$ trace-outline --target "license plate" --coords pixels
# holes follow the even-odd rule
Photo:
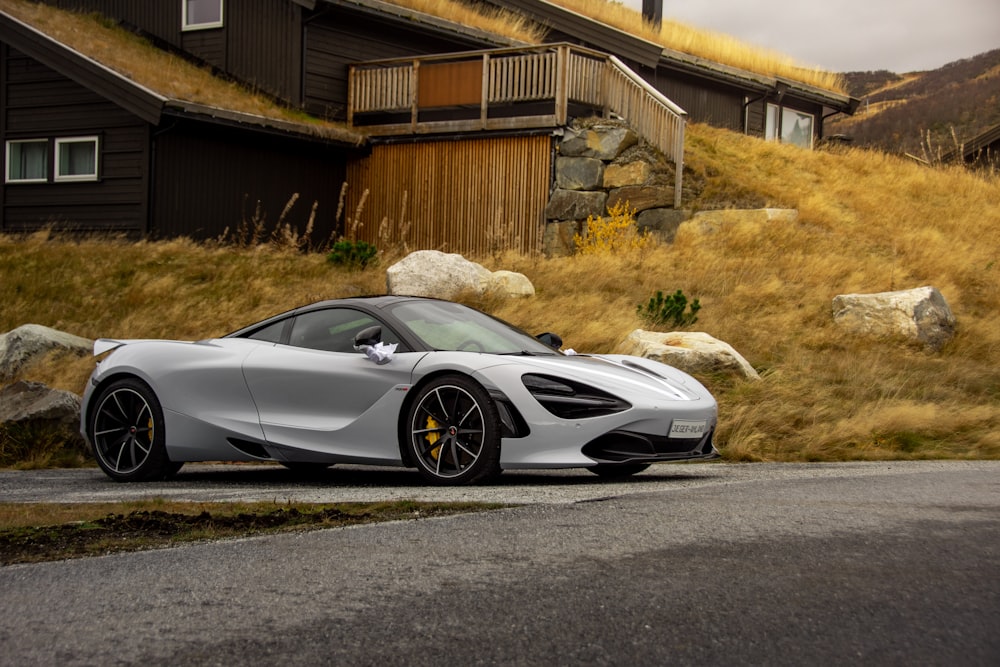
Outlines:
[[[675,438],[700,438],[705,434],[707,426],[706,420],[682,420],[676,419],[672,422],[668,437]]]

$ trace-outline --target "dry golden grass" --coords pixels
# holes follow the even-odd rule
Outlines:
[[[360,143],[363,137],[342,123],[323,121],[275,103],[271,98],[214,76],[211,72],[153,46],[144,39],[94,15],[71,12],[24,0],[0,0],[0,9],[14,17],[166,98],[226,109],[302,125],[312,133]]]
[[[766,76],[780,76],[823,89],[846,94],[845,85],[840,75],[799,63],[792,58],[778,51],[748,44],[728,35],[695,27],[665,18],[659,31],[643,21],[641,13],[619,3],[601,0],[550,0],[555,4],[670,49]],[[387,0],[393,4],[533,44],[541,43],[545,38],[546,30],[515,13],[500,10],[492,11],[455,0]]]
[[[665,17],[659,30],[643,20],[641,13],[620,3],[601,0],[551,0],[553,3],[673,50],[763,75],[783,77],[835,92],[845,93],[845,84],[838,74],[798,63],[792,58],[775,50],[749,44],[729,35],[695,27]],[[664,6],[664,13],[670,13],[669,1]]]
[[[531,299],[472,301],[531,332],[554,331],[579,352],[612,352],[631,330],[644,327],[635,310],[657,290],[700,299],[697,328],[732,344],[763,376],[758,383],[725,377],[702,377],[720,401],[719,446],[730,460],[797,460],[1000,457],[1000,267],[998,179],[977,177],[956,168],[929,169],[888,156],[863,151],[809,152],[695,124],[688,131],[687,178],[699,194],[685,205],[701,209],[751,193],[767,206],[799,208],[798,222],[731,222],[705,234],[694,225],[682,226],[675,243],[635,251],[549,259],[511,254],[479,258],[488,268],[521,271],[533,281],[538,294]],[[85,336],[200,338],[224,334],[254,320],[320,298],[384,292],[384,270],[352,271],[330,265],[323,257],[270,247],[229,249],[183,241],[139,244],[100,238],[75,242],[41,234],[26,238],[0,237],[0,332],[32,321]],[[832,324],[831,301],[836,294],[913,288],[926,285],[939,287],[958,319],[958,334],[938,355],[894,341],[873,341],[847,335]],[[28,368],[23,377],[79,392],[93,364],[91,359],[51,358]]]
[[[492,33],[531,44],[541,43],[544,39],[547,29],[520,14],[484,4],[473,4],[455,0],[386,0],[390,3]]]

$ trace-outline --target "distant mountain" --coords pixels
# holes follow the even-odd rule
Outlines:
[[[854,145],[875,147],[894,153],[906,153],[933,161],[984,131],[1000,124],[1000,48],[974,57],[953,62],[936,70],[899,75],[885,70],[871,72],[851,72],[843,75],[850,94],[862,100],[855,116],[832,118],[825,127],[826,135],[841,134],[852,138]]]

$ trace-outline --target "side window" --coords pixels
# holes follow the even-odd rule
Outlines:
[[[363,312],[347,308],[330,308],[299,315],[294,322],[289,342],[290,345],[318,350],[354,353],[354,336],[363,329],[376,325],[382,326],[382,336],[385,343],[399,343],[398,338],[380,322]]]
[[[278,322],[273,323],[254,332],[245,337],[251,339],[277,343],[281,342],[282,334],[287,323],[287,318]]]
[[[784,143],[788,143],[811,150],[813,142],[813,115],[769,103],[766,110],[765,129],[765,139]]]
[[[193,30],[223,27],[223,0],[182,0],[182,30]]]
[[[6,145],[6,165],[5,182],[10,183],[33,183],[46,182],[48,178],[48,167],[49,143],[47,139],[35,140],[8,141]]]
[[[94,181],[98,179],[97,157],[98,153],[98,137],[75,137],[73,138],[60,138],[55,140],[55,181]]]

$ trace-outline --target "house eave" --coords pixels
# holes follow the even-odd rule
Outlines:
[[[655,68],[659,61],[662,47],[657,44],[545,0],[486,0],[491,4],[519,13],[549,28],[570,35],[593,47],[646,67]]]
[[[366,135],[354,131],[326,126],[298,123],[181,100],[171,99],[165,101],[163,113],[168,116],[262,132],[314,142],[319,141],[344,147],[358,147],[367,141]]]
[[[663,48],[659,65],[667,70],[673,70],[715,81],[725,82],[752,93],[765,94],[781,90],[783,95],[789,95],[796,99],[830,108],[842,113],[853,114],[860,101],[847,95],[823,89],[784,77],[770,77],[670,49]]]
[[[159,123],[162,109],[166,98],[152,90],[141,85],[97,61],[69,47],[30,25],[0,10],[0,40],[65,76],[91,89],[95,92],[114,102],[145,121],[155,125]]]

